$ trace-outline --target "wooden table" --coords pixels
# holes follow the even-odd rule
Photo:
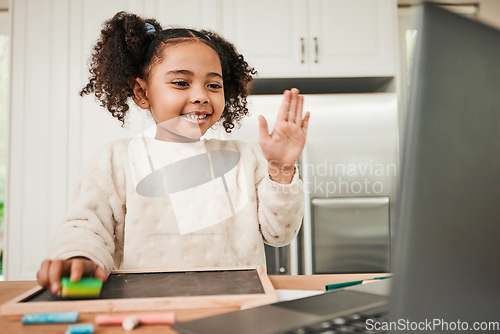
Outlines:
[[[301,275],[293,276],[287,275],[273,276],[269,276],[272,283],[275,289],[318,290],[324,290],[326,285],[357,280],[368,279],[383,276],[387,276],[387,274],[331,274],[327,275]],[[64,333],[69,324],[21,325],[21,316],[0,316],[0,333]],[[36,286],[36,281],[9,281],[5,282],[0,282],[0,305],[10,300]],[[187,321],[217,314],[237,310],[233,308],[225,308],[223,309],[202,309],[176,310],[177,320],[179,322]],[[159,330],[162,333],[179,333],[165,325],[150,325],[146,326],[140,326],[131,333],[157,333]],[[99,326],[95,325],[95,334],[106,333],[122,333],[127,332],[120,326]],[[94,323],[95,313],[81,313],[79,323]]]

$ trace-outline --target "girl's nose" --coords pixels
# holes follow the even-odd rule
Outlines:
[[[195,88],[192,90],[191,101],[193,103],[206,104],[210,101],[209,100],[206,90],[205,91],[204,87],[197,87],[199,88]]]

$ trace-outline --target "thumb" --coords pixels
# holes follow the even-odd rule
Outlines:
[[[258,119],[259,121],[259,141],[262,141],[266,139],[270,136],[268,130],[268,125],[266,120],[264,116],[263,115],[259,115]]]
[[[108,273],[101,267],[97,265],[96,264],[96,269],[94,273],[94,277],[102,279],[105,283],[108,277]]]

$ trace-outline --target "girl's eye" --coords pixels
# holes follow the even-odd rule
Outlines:
[[[221,85],[217,84],[209,84],[208,87],[212,89],[221,89],[222,87]]]
[[[181,87],[185,87],[189,86],[188,82],[184,81],[174,81],[173,84]]]

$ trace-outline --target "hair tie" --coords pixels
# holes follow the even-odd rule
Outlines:
[[[210,36],[209,36],[205,34],[205,36],[210,42],[211,40]]]
[[[146,34],[147,35],[151,35],[155,33],[156,31],[155,27],[151,24],[146,22],[145,24]]]

